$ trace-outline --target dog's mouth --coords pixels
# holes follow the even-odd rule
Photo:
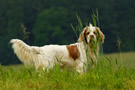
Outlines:
[[[95,43],[96,40],[93,38],[91,38],[90,41],[90,43]]]
[[[96,44],[96,40],[93,38],[91,38],[89,42],[89,44],[93,46],[94,45]]]

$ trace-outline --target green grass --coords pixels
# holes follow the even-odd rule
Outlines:
[[[118,59],[119,62],[118,63],[123,65],[127,67],[134,68],[135,70],[135,52],[125,52],[127,53],[122,53],[120,54],[116,53],[108,54],[104,55],[110,57],[114,60]]]
[[[122,53],[122,59],[120,62],[119,56],[120,55],[115,53],[113,54],[108,54],[104,56],[110,57],[112,58],[108,59],[104,57],[100,57],[97,65],[93,68],[89,68],[87,73],[85,73],[81,75],[74,71],[72,72],[68,72],[65,70],[60,70],[59,66],[55,66],[55,68],[51,70],[47,73],[47,72],[41,70],[39,71],[35,71],[34,68],[31,68],[27,69],[22,65],[4,66],[0,66],[0,90],[2,89],[7,90],[23,90],[30,89],[34,90],[38,89],[41,90],[52,89],[73,90],[79,89],[80,90],[86,90],[91,89],[98,90],[103,89],[107,90],[122,89],[135,89],[135,69],[131,67],[130,66],[130,65],[135,66],[135,61],[134,63],[135,57],[135,53],[133,52],[129,52],[131,53]],[[116,60],[117,57],[117,62]],[[129,68],[128,66],[129,64]]]

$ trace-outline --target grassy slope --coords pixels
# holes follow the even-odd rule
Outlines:
[[[107,59],[103,57],[99,58],[99,61],[97,66],[94,67],[96,68],[89,68],[88,72],[82,75],[77,74],[79,73],[74,72],[70,72],[64,71],[66,70],[61,71],[57,65],[52,71],[51,69],[49,73],[47,73],[45,72],[41,70],[42,71],[36,71],[33,69],[25,69],[23,65],[11,66],[0,66],[0,89],[20,90],[21,89],[71,89],[69,90],[76,89],[82,90],[89,89],[105,89],[109,90],[114,89],[135,89],[135,70],[127,67],[133,67],[133,65],[135,65],[134,59],[135,61],[135,53],[132,52],[128,53],[123,53],[122,56],[122,60],[124,61],[120,61],[119,56],[118,54],[109,54],[104,56],[111,57],[112,59],[107,60]],[[115,63],[115,59],[117,58],[119,59],[117,64]],[[126,68],[125,66],[126,64]]]
[[[128,53],[123,53],[119,54],[115,53],[109,54],[104,55],[110,57],[114,60],[117,59],[118,59],[120,64],[122,64],[128,67],[134,68],[135,70],[135,52],[126,52]]]

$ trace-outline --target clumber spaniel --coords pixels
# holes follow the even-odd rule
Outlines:
[[[104,43],[104,35],[98,27],[95,27],[90,24],[90,26],[85,27],[81,34],[80,35],[77,43],[72,44],[68,45],[47,45],[40,47],[34,46],[30,46],[26,44],[22,41],[18,39],[13,39],[9,42],[12,43],[12,47],[14,51],[14,52],[20,60],[20,61],[24,63],[25,67],[26,66],[30,64],[30,65],[34,65],[36,69],[39,69],[41,67],[44,69],[42,70],[53,68],[54,65],[56,64],[60,64],[63,69],[65,66],[70,68],[74,68],[77,72],[81,73],[85,71],[87,69],[88,63],[89,62],[91,62],[92,66],[97,60],[97,56],[99,48],[99,44],[102,43]],[[90,60],[88,60],[88,57],[90,57]]]

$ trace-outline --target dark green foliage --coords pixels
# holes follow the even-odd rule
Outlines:
[[[51,44],[54,43],[65,44],[70,42],[68,42],[69,38],[68,40],[68,35],[71,34],[67,31],[69,31],[69,28],[67,28],[68,24],[68,20],[66,18],[68,17],[67,10],[64,8],[58,7],[60,8],[54,8],[46,9],[40,13],[38,15],[33,31],[32,30],[34,37],[34,44],[37,45]],[[64,38],[64,39],[62,38],[63,36]]]
[[[18,38],[23,40],[27,43],[31,45],[40,45],[38,46],[49,44],[67,44],[72,43],[77,41],[76,35],[72,29],[71,24],[74,26],[77,26],[78,20],[77,22],[76,12],[81,19],[84,26],[90,22],[92,23],[92,16],[91,18],[92,13],[96,11],[96,9],[98,9],[99,15],[99,22],[97,26],[99,26],[105,35],[105,42],[103,46],[104,52],[107,53],[113,52],[117,52],[119,47],[117,45],[117,37],[119,37],[121,41],[121,51],[135,51],[135,37],[134,39],[135,30],[134,26],[135,26],[134,20],[135,12],[134,13],[135,5],[135,1],[133,0],[122,0],[124,1],[112,0],[107,1],[105,0],[16,0],[0,0],[0,55],[1,55],[0,59],[0,63],[3,64],[14,64],[19,62],[15,55],[13,55],[13,51],[9,48],[11,48],[9,44],[7,43],[9,42],[11,38]],[[26,32],[29,32],[29,36],[26,40],[22,29],[21,24],[23,24],[26,28]]]

